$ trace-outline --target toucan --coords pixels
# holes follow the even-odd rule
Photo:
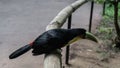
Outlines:
[[[33,55],[39,55],[49,53],[57,49],[59,49],[67,45],[72,43],[81,38],[85,38],[86,32],[86,30],[81,28],[75,28],[71,29],[52,29],[47,31],[43,33],[39,36],[31,43],[28,43],[30,44],[24,46],[20,48],[14,52],[8,57],[11,59],[13,59],[23,54],[31,49],[33,49],[32,51]]]

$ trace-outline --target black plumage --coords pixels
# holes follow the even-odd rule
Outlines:
[[[86,33],[86,30],[79,28],[75,28],[77,29],[55,29],[49,30],[40,35],[36,40],[31,43],[20,48],[13,52],[9,57],[11,59],[13,59],[25,53],[31,49],[33,49],[32,53],[34,54],[32,55],[38,55],[46,53],[49,53],[55,50],[63,47],[67,44],[68,44],[68,42],[72,40],[74,38],[78,36],[83,37],[85,37]]]
[[[80,36],[84,36],[86,31],[83,29],[78,28],[76,29],[53,29],[45,32],[36,39],[32,44],[33,52],[32,50],[33,55],[37,55],[45,53],[48,53],[55,50],[56,49],[63,47],[71,40],[75,37]]]

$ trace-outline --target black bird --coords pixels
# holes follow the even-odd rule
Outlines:
[[[77,39],[83,37],[81,38],[85,37],[86,33],[86,30],[85,29],[77,28],[75,29],[55,29],[49,30],[40,35],[36,40],[31,43],[23,47],[12,53],[9,57],[11,59],[15,58],[23,54],[28,51],[32,48],[33,49],[32,53],[34,54],[32,55],[38,55],[46,53],[49,53],[57,49],[64,47],[64,46],[73,42],[77,40]]]

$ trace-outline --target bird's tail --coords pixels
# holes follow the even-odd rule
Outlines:
[[[28,45],[26,45],[18,49],[12,53],[9,57],[9,59],[13,59],[18,57],[30,50],[32,47],[29,43]]]

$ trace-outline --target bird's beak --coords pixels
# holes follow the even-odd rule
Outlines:
[[[86,37],[85,38],[93,41],[99,43],[99,39],[93,34],[89,32],[86,32]]]

